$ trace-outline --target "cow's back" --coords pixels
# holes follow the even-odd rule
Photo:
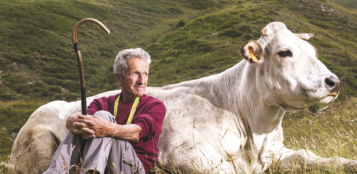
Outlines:
[[[204,92],[205,88],[199,89],[194,89],[180,86],[168,89],[162,88],[148,88],[146,93],[151,96],[158,98],[164,102],[167,110],[167,114],[163,123],[163,131],[160,136],[158,144],[159,150],[159,160],[165,167],[179,167],[192,166],[194,161],[201,164],[200,161],[209,159],[211,165],[218,165],[222,159],[227,159],[227,153],[233,156],[241,156],[241,148],[246,144],[246,137],[243,127],[237,119],[236,115],[222,107],[217,107],[209,99],[202,97],[199,93]],[[201,166],[207,169],[211,166]],[[174,162],[180,160],[180,164]]]

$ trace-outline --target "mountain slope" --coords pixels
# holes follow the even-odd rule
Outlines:
[[[356,45],[356,32],[357,27],[356,16],[347,9],[341,10],[332,3],[326,3],[322,1],[308,1],[300,2],[292,1],[278,0],[276,1],[250,1],[238,3],[222,10],[192,20],[185,26],[171,33],[155,43],[146,48],[153,56],[157,58],[153,63],[152,67],[155,71],[151,73],[151,84],[159,86],[190,79],[195,78],[222,71],[238,62],[242,59],[238,53],[239,48],[242,44],[250,39],[258,40],[260,36],[260,31],[267,23],[275,21],[281,21],[285,23],[291,31],[298,33],[315,33],[316,35],[309,42],[317,48],[320,60],[343,81],[345,71],[347,76],[347,92],[348,96],[355,96],[357,84],[355,72],[357,72]],[[339,98],[345,98],[342,92]],[[320,4],[324,4],[322,9]]]

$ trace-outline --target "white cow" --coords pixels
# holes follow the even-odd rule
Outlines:
[[[283,144],[282,118],[286,111],[299,111],[316,102],[327,103],[336,99],[340,83],[337,77],[326,68],[318,59],[315,48],[302,39],[309,39],[313,35],[303,34],[297,35],[288,30],[283,23],[275,22],[269,24],[261,31],[262,35],[258,41],[249,41],[241,47],[240,51],[245,60],[222,73],[199,79],[161,87],[155,87],[147,88],[146,94],[159,98],[164,101],[167,108],[167,114],[163,124],[163,130],[159,140],[159,159],[162,166],[168,168],[173,167],[180,168],[185,172],[193,170],[216,173],[232,173],[236,171],[242,173],[260,173],[264,171],[275,161],[281,162],[281,170],[288,170],[297,165],[311,169],[340,167],[353,165],[357,162],[341,158],[321,158],[307,150],[301,150],[295,151],[285,148]],[[34,112],[21,130],[14,143],[10,159],[19,173],[30,172],[34,170],[43,171],[49,166],[51,158],[56,148],[68,130],[65,127],[65,120],[70,114],[80,113],[80,101],[75,102],[55,101],[41,107]],[[111,91],[87,98],[87,103],[91,103],[94,98],[116,94],[121,91]]]

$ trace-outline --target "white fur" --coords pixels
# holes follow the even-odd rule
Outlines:
[[[296,161],[299,165],[314,169],[320,166],[327,168],[335,166],[347,165],[348,160],[341,158],[326,159],[318,157],[311,152],[303,150],[295,151],[285,148],[283,144],[282,117],[286,111],[300,111],[315,102],[329,103],[336,97],[327,96],[329,92],[324,83],[326,77],[335,76],[317,58],[313,47],[286,29],[285,25],[281,23],[271,23],[266,26],[268,36],[263,36],[257,41],[262,47],[264,51],[262,60],[257,63],[250,63],[244,60],[231,68],[219,74],[199,79],[161,87],[148,87],[146,94],[162,99],[167,107],[167,114],[163,124],[163,130],[159,140],[159,160],[163,166],[168,167],[174,166],[186,170],[193,170],[224,173],[234,173],[235,168],[238,172],[247,173],[262,172],[268,168],[274,160],[281,160],[281,166],[283,170],[291,169]],[[72,114],[80,112],[80,101],[74,102],[54,101],[43,106],[34,112],[21,130],[14,144],[11,156],[11,162],[17,166],[20,173],[28,170],[32,170],[34,166],[29,163],[28,156],[35,158],[39,161],[41,170],[45,170],[49,166],[51,157],[55,149],[54,142],[62,139],[68,131],[65,127],[65,118]],[[87,103],[98,97],[113,95],[120,91],[111,91],[87,98]],[[280,58],[278,52],[287,49],[291,50],[293,57]],[[33,149],[31,153],[25,152],[28,147]]]

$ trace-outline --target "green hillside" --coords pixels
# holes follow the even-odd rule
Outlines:
[[[330,1],[336,3],[336,4],[348,9],[357,9],[357,5],[355,1],[353,0],[332,0]]]
[[[145,47],[153,43],[159,38],[175,29],[179,18],[187,19],[194,18],[206,12],[219,10],[225,6],[220,3],[212,1],[217,7],[207,7],[204,0],[198,5],[194,3],[169,1],[156,1],[152,3],[148,1],[48,1],[0,1],[0,27],[1,43],[0,67],[2,71],[2,78],[0,100],[22,100],[29,97],[43,98],[48,100],[76,100],[78,96],[79,76],[77,72],[76,58],[72,47],[71,32],[74,25],[83,18],[95,18],[101,21],[111,30],[112,34],[108,36],[98,27],[93,24],[82,25],[78,32],[78,38],[84,61],[86,80],[89,95],[104,91],[113,89],[117,87],[113,78],[112,69],[113,60],[118,52],[124,48],[137,47]],[[33,85],[25,84],[32,81]]]
[[[280,0],[275,1],[254,1],[240,2],[223,9],[189,21],[185,26],[173,32],[146,48],[156,58],[152,67],[155,71],[151,73],[152,83],[158,82],[159,86],[200,77],[219,72],[235,64],[241,60],[238,50],[241,45],[250,39],[258,39],[260,36],[260,31],[267,23],[275,21],[282,21],[294,32],[300,33],[303,32],[316,34],[316,36],[309,42],[316,47],[319,53],[319,59],[332,71],[341,79],[346,71],[347,77],[347,94],[355,97],[357,84],[355,72],[357,72],[356,66],[357,64],[356,44],[357,15],[346,9],[339,7],[335,7],[334,4],[321,1],[309,1],[303,2]],[[325,11],[320,8],[322,2],[324,3]],[[334,11],[327,11],[330,9],[337,9]],[[344,98],[343,94],[339,97]],[[218,33],[214,36],[212,33]]]
[[[346,84],[346,93],[348,97],[356,96],[357,80],[357,32],[357,2],[349,0],[268,0],[193,0],[79,0],[75,1],[65,0],[6,0],[0,2],[0,120],[1,124],[0,131],[0,151],[4,161],[11,150],[11,133],[19,130],[33,111],[41,105],[52,100],[62,100],[71,101],[79,99],[79,78],[75,54],[72,47],[71,32],[74,25],[83,18],[97,18],[111,30],[111,35],[107,35],[97,26],[89,23],[82,25],[78,32],[78,38],[83,58],[87,92],[89,96],[119,87],[113,78],[112,65],[117,52],[126,48],[141,47],[148,51],[153,59],[150,71],[149,86],[161,86],[218,73],[234,65],[242,59],[238,52],[241,45],[249,39],[257,40],[260,36],[260,30],[267,24],[274,21],[284,22],[291,31],[299,33],[305,32],[317,34],[309,42],[317,48],[320,60]],[[291,117],[295,122],[303,120],[304,117],[295,114]],[[286,121],[285,127],[292,131],[290,122]],[[341,91],[339,99],[343,99],[345,94]],[[342,79],[346,73],[346,80]]]

